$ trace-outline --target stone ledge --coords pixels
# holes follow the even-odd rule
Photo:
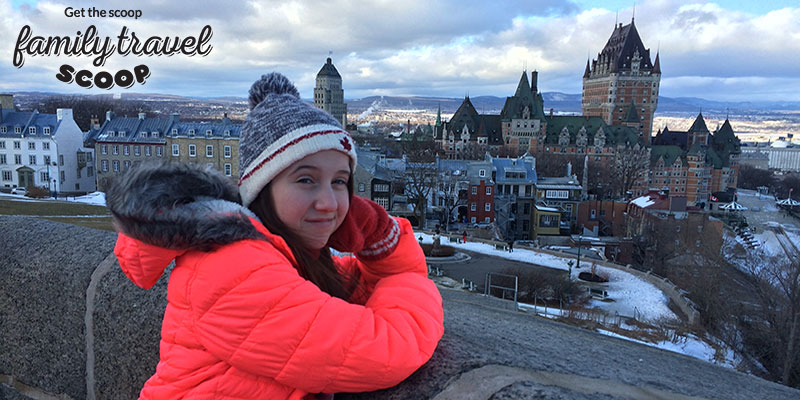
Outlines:
[[[4,351],[0,352],[0,375],[59,399],[135,399],[145,380],[152,374],[157,363],[160,324],[166,302],[166,279],[162,278],[152,290],[140,290],[126,279],[116,263],[104,274],[95,274],[94,310],[90,317],[94,343],[87,351],[85,321],[87,306],[87,289],[97,268],[110,254],[116,238],[112,233],[25,217],[0,216],[0,232],[4,232],[3,248],[0,252],[0,340]],[[583,399],[648,398],[659,395],[669,398],[780,399],[800,399],[800,391],[695,359],[508,310],[509,302],[455,290],[442,289],[445,311],[445,335],[430,362],[397,387],[370,393],[336,395],[336,399],[433,399],[462,398],[527,399],[544,398]],[[34,399],[11,386],[0,382],[0,399]],[[89,380],[87,357],[94,352],[94,381]],[[470,389],[469,383],[477,383],[483,392]]]

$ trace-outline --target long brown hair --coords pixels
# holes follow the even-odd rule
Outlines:
[[[272,233],[280,236],[285,240],[293,254],[297,263],[296,268],[301,276],[315,284],[323,291],[333,296],[348,301],[356,290],[359,282],[358,272],[354,270],[351,275],[344,275],[336,268],[328,246],[321,249],[318,256],[303,245],[303,239],[283,223],[277,215],[270,193],[271,182],[264,187],[248,208],[255,213],[267,229]],[[348,190],[351,198],[353,194],[353,176],[352,171],[348,181]]]

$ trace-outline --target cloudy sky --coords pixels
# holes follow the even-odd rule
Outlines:
[[[329,53],[343,78],[346,98],[358,98],[373,95],[412,95],[453,97],[489,95],[511,96],[523,69],[539,71],[539,90],[578,94],[581,90],[581,79],[588,57],[596,57],[613,30],[615,22],[630,23],[634,13],[634,1],[548,0],[497,1],[469,0],[384,0],[270,1],[150,0],[70,1],[0,0],[0,91],[49,91],[78,94],[110,92],[99,88],[85,89],[58,81],[55,77],[63,63],[95,73],[106,70],[112,73],[144,63],[152,72],[144,85],[137,84],[129,89],[112,88],[111,92],[129,91],[196,96],[245,96],[250,85],[260,74],[275,70],[286,74],[297,86],[304,98],[312,97],[314,79]],[[764,100],[800,100],[800,2],[787,0],[753,1],[720,1],[637,0],[635,6],[635,24],[646,46],[661,55],[663,97],[691,96],[723,101]],[[113,44],[124,25],[143,40],[152,36],[197,37],[205,25],[212,26],[211,51],[206,57],[111,55],[103,67],[93,67],[90,56],[26,55],[22,67],[14,67],[13,60],[21,28],[30,25],[32,36],[65,36],[75,40],[77,32],[95,24],[100,38],[110,37]],[[131,3],[142,12],[141,18],[112,18],[66,17],[65,8],[132,9]]]

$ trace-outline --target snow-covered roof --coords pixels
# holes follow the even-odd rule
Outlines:
[[[635,199],[631,201],[631,204],[633,204],[641,208],[645,208],[655,204],[655,200],[650,197],[649,195],[645,195]]]

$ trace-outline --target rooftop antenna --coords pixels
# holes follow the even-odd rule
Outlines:
[[[635,9],[636,3],[634,0],[633,9],[632,16],[632,20],[631,20],[633,23],[635,16]]]
[[[615,16],[615,22],[614,26],[616,27],[618,24],[618,11],[617,9]]]

